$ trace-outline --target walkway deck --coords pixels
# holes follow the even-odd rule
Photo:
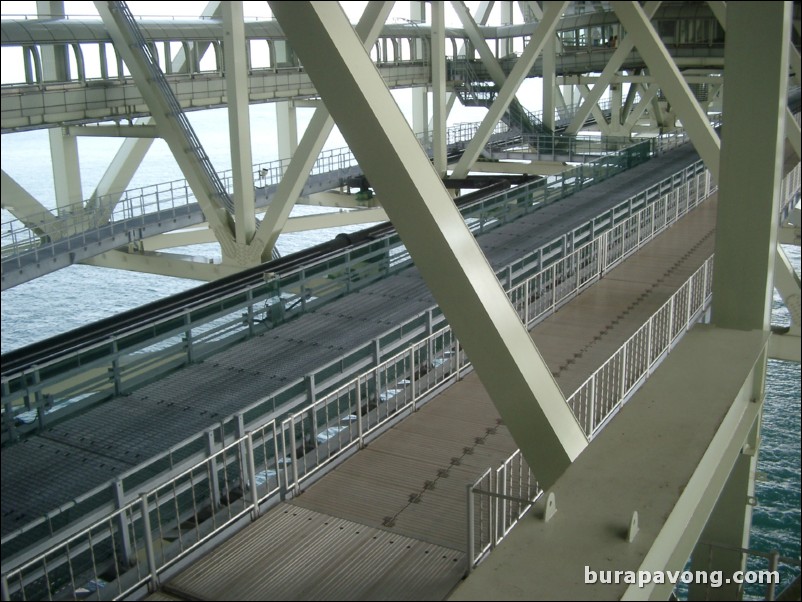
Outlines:
[[[169,582],[164,589],[178,599],[304,600],[309,599],[443,599],[460,580],[465,569],[466,515],[465,486],[510,455],[517,448],[474,371],[312,485],[298,497],[275,508]],[[533,329],[532,336],[563,391],[569,394],[616,351],[621,344],[650,317],[713,252],[716,201],[712,198],[564,307]]]

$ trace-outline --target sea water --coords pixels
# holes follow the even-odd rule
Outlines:
[[[2,353],[6,352],[161,298],[169,296],[198,285],[196,281],[78,265],[74,265],[2,292]],[[770,360],[756,489],[757,506],[754,511],[750,546],[766,552],[777,550],[784,556],[799,559],[800,552],[800,364]],[[55,206],[48,159],[48,136],[45,130],[2,136],[2,169],[50,208]],[[230,167],[227,119],[224,110],[189,113],[189,118],[218,172]],[[79,141],[84,197],[88,198],[120,142],[82,137]],[[181,178],[181,174],[165,143],[157,139],[135,175],[129,188]],[[254,162],[275,160],[276,126],[273,105],[253,105],[251,109],[251,131]],[[338,233],[365,227],[356,226],[348,228],[281,235],[277,245],[280,252],[286,254],[329,240]],[[217,245],[195,245],[183,250],[196,256],[220,257]],[[788,313],[775,293],[773,323],[788,323]],[[800,271],[799,248],[784,247],[796,271]],[[299,110],[299,130],[303,131],[312,111]],[[326,147],[332,148],[345,144],[335,131]],[[314,207],[296,207],[293,216],[322,210]],[[764,590],[756,585],[747,589],[749,597],[759,598]],[[766,561],[750,559],[749,568],[766,568]],[[785,566],[781,568],[786,584],[789,575],[800,571]],[[11,217],[3,209],[3,223]]]

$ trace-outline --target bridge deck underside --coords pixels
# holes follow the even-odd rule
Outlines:
[[[98,486],[202,430],[219,425],[220,420],[392,328],[402,319],[418,315],[436,303],[414,267],[337,301],[224,352],[203,363],[179,371],[132,394],[114,399],[3,451],[1,495],[3,535]],[[491,265],[498,268],[546,243],[650,185],[670,175],[697,158],[689,144],[677,150],[582,191],[562,201],[478,237]],[[65,464],[81,467],[81,478],[63,478]],[[558,371],[567,358],[562,357],[554,369]],[[590,339],[570,353],[579,352]],[[567,380],[563,390],[572,391]]]
[[[318,529],[283,530],[279,539],[274,534],[287,522],[288,505],[281,505],[169,582],[168,592],[191,599],[201,592],[257,599],[442,599],[461,579],[465,566],[467,519],[466,484],[474,482],[488,467],[496,467],[517,448],[475,372],[471,373],[317,481],[290,503],[295,512],[313,512],[306,521],[318,521]],[[699,207],[676,228],[668,230],[532,330],[532,336],[562,390],[569,394],[602,364],[696,271],[713,252],[716,203],[714,198]],[[350,565],[350,556],[333,581],[329,563],[334,551],[350,545],[359,533],[376,530],[385,538],[400,537],[415,551],[434,545],[443,550],[427,557],[425,571],[412,562],[396,565],[398,552],[395,546],[366,546],[364,564]],[[410,583],[410,592],[394,590],[397,582]],[[409,572],[386,577],[390,566]],[[293,559],[293,571],[284,572],[285,557]],[[443,578],[450,577],[450,586],[444,587]]]

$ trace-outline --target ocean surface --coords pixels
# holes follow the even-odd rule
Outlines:
[[[77,265],[37,279],[2,293],[2,353],[6,352],[120,312],[182,291],[197,285],[195,281]],[[771,360],[769,370],[757,483],[757,504],[753,517],[751,547],[768,552],[777,549],[782,555],[799,559],[800,550],[800,365]],[[50,208],[54,206],[53,182],[49,169],[47,132],[39,131],[2,136],[2,169]],[[223,110],[213,110],[188,114],[216,169],[222,170],[230,167],[227,118]],[[112,140],[82,137],[79,141],[84,196],[89,197],[119,143]],[[253,163],[278,159],[275,149],[276,132],[275,117],[272,105],[253,105],[251,109]],[[156,141],[129,188],[182,178],[180,172],[163,141]],[[359,227],[282,235],[278,242],[279,252],[287,254],[330,239],[341,231],[366,227]],[[220,254],[215,245],[196,245],[184,249],[192,254],[216,258]],[[788,323],[788,314],[775,294],[774,323]],[[464,109],[458,121],[480,121],[482,115]],[[800,271],[799,249],[785,247],[795,268]],[[300,132],[311,117],[311,111],[298,108]],[[326,148],[345,146],[336,131]],[[298,207],[294,215],[319,211],[319,207]],[[750,561],[749,568],[766,568],[765,561]],[[750,597],[760,598],[761,588],[748,589]],[[11,216],[3,209],[3,223]],[[785,577],[793,571],[783,567]]]

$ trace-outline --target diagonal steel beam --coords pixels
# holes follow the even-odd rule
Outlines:
[[[465,3],[461,1],[454,0],[451,4],[454,11],[462,24],[465,31],[470,41],[479,53],[480,57],[492,80],[498,87],[502,87],[507,77],[497,59],[487,43],[483,35]]]
[[[235,206],[235,236],[237,245],[246,246],[256,232],[255,197],[252,168],[253,161],[251,147],[248,72],[244,26],[244,15],[242,1],[224,2],[222,14],[224,27],[223,42],[228,121],[229,127],[229,145],[231,154],[233,191],[233,199]],[[230,257],[238,254],[229,252]]]
[[[111,214],[115,205],[119,202],[137,170],[155,140],[142,138],[133,139],[126,138],[117,152],[98,183],[91,197],[87,202],[87,208],[101,212],[102,217],[99,222],[106,220]],[[205,19],[219,16],[221,12],[221,0],[213,0],[207,4],[200,16]],[[183,45],[172,61],[172,73],[182,72],[188,60]],[[139,120],[135,123],[149,125],[156,123],[151,116]],[[199,55],[204,53],[209,44],[200,42]]]
[[[641,99],[630,112],[625,121],[624,128],[626,131],[630,131],[634,127],[649,105],[656,96],[660,87],[655,84],[651,84],[646,87],[641,84]]]
[[[550,487],[588,443],[546,365],[453,202],[339,5],[331,2],[272,2],[268,3],[372,185],[377,189],[384,207],[420,271],[474,365],[482,381],[541,484]]]
[[[715,254],[716,258],[713,276],[712,321],[718,327],[748,330],[769,330],[770,323],[783,165],[785,131],[782,123],[787,100],[788,72],[788,45],[791,5],[783,2],[769,3],[743,2],[729,4],[727,12],[727,42],[725,47],[726,85],[723,108],[727,121],[725,138],[722,146],[716,224]],[[754,31],[761,31],[764,37],[758,54],[749,44]]]
[[[657,80],[689,135],[697,151],[714,178],[718,180],[719,164],[720,140],[705,114],[700,107],[693,94],[645,13],[638,2],[622,1],[613,1],[612,5],[622,24],[635,41],[638,51],[648,67],[650,72]]]
[[[476,10],[476,16],[475,20],[478,24],[485,25],[490,15],[490,12],[494,5],[494,1],[482,0]],[[452,91],[447,93],[446,106],[446,115],[450,114],[450,112],[457,98],[457,94]],[[465,55],[465,45],[463,41],[457,49],[455,58],[462,57]],[[429,128],[434,128],[433,119],[430,119]]]
[[[462,178],[466,177],[472,164],[476,161],[492,133],[494,128],[515,98],[515,94],[550,37],[554,35],[558,21],[568,3],[563,1],[554,1],[546,4],[543,18],[536,29],[521,57],[518,59],[475,135],[468,145],[452,173],[453,178]]]
[[[8,211],[28,228],[41,235],[48,234],[56,220],[52,213],[6,172],[1,170],[1,190],[2,208]]]
[[[253,253],[261,255],[262,260],[268,260],[293,208],[300,195],[312,168],[320,153],[334,125],[334,121],[325,106],[320,106],[316,110],[273,197],[263,220],[250,244]],[[364,48],[372,48],[395,2],[370,1],[365,9],[356,27],[357,33],[363,41]]]
[[[207,218],[221,240],[233,239],[234,235],[229,213],[223,205],[225,192],[210,164],[204,160],[205,155],[199,142],[192,140],[191,129],[182,114],[176,115],[171,103],[172,91],[167,87],[159,87],[153,79],[158,73],[158,65],[152,71],[148,49],[137,39],[138,27],[130,15],[125,2],[108,2],[95,0],[95,6],[114,43],[115,48],[125,62],[152,115],[162,131],[165,139]]]
[[[599,130],[604,135],[611,135],[611,129],[602,111],[596,103],[590,103],[589,108]],[[585,104],[588,104],[588,99],[592,93],[587,85],[581,84],[583,85],[577,85],[576,88],[580,95],[585,100]]]
[[[587,97],[579,108],[565,132],[568,136],[576,133],[581,129],[591,112],[607,89],[626,58],[634,48],[635,41],[632,35],[626,35],[622,39]],[[661,3],[657,1],[651,1],[646,3],[643,9],[646,15],[650,18],[655,14]]]

